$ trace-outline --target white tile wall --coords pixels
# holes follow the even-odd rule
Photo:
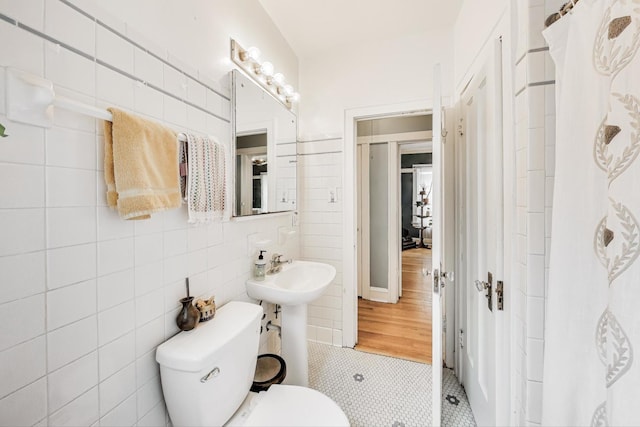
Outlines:
[[[527,152],[526,170],[522,162],[517,162],[517,176],[521,177],[517,185],[519,254],[518,279],[521,284],[517,305],[513,305],[515,322],[514,335],[517,345],[517,358],[522,361],[514,366],[518,373],[516,381],[516,423],[536,425],[541,419],[541,407],[544,337],[544,326],[547,266],[550,235],[550,216],[552,208],[553,180],[555,161],[554,151],[555,113],[554,97],[555,85],[551,83],[554,79],[553,65],[547,50],[528,52],[523,62],[527,62],[527,80],[523,83],[527,89],[516,98],[517,136],[516,146]],[[543,48],[546,44],[541,34],[546,15],[557,9],[561,2],[549,0],[537,0],[528,4],[519,23],[526,28],[527,39],[526,50]],[[542,82],[542,85],[528,85]]]
[[[0,121],[7,126],[10,137],[0,142],[0,270],[3,279],[0,288],[0,366],[13,366],[0,374],[0,425],[166,425],[167,419],[154,348],[178,331],[175,322],[179,300],[184,294],[184,277],[192,275],[192,294],[202,298],[215,295],[219,306],[233,299],[247,299],[244,284],[255,256],[247,250],[247,235],[260,231],[277,241],[277,229],[292,224],[292,216],[264,217],[245,222],[214,223],[206,227],[188,227],[186,209],[158,214],[148,221],[122,221],[115,212],[106,207],[103,174],[103,122],[63,110],[56,111],[54,126],[47,130],[7,121],[4,115],[4,66],[11,66],[45,76],[52,81],[58,94],[101,108],[114,105],[189,131],[215,134],[222,143],[230,144],[230,124],[218,118],[230,118],[230,101],[156,59],[103,26],[107,21],[123,34],[136,33],[110,16],[97,22],[58,0],[31,0],[28,7],[19,2],[0,0],[0,11],[84,53],[212,112],[201,111],[64,47],[0,20],[0,39],[12,42],[0,44]],[[299,258],[299,238],[275,249],[295,258]],[[263,336],[262,351],[275,351],[280,345],[272,332]],[[210,86],[229,92],[228,83],[208,82]],[[325,340],[336,339],[335,324],[331,324]],[[267,320],[273,318],[273,308],[269,306]],[[193,76],[200,74],[184,64]],[[144,46],[159,52],[164,49]]]
[[[328,263],[334,266],[337,272],[333,283],[327,290],[324,295],[309,305],[308,314],[308,339],[314,341],[340,346],[342,345],[342,171],[343,156],[341,152],[343,144],[342,138],[334,138],[305,141],[299,144],[299,153],[304,154],[298,157],[298,181],[302,191],[299,201],[302,255],[306,259]],[[328,194],[329,188],[337,188],[338,203],[329,203]]]

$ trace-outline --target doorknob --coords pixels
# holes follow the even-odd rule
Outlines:
[[[474,283],[478,291],[481,292],[489,287],[489,284],[490,283],[479,280],[475,280]]]
[[[450,272],[442,272],[441,274],[441,278],[446,279],[452,282],[454,282],[454,280],[455,276],[453,271],[448,271]]]
[[[492,291],[493,281],[493,277],[490,271],[488,274],[488,281],[486,282],[479,280],[475,280],[474,283],[478,291],[481,292],[486,289],[487,292],[485,296],[487,299],[488,307],[491,312],[493,310],[492,303],[493,289]]]

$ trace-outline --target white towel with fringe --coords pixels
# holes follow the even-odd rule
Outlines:
[[[222,219],[225,211],[226,195],[226,178],[225,151],[222,144],[210,137],[197,136],[190,134],[185,134],[187,138],[187,167],[186,200],[188,208],[189,223],[208,223],[215,219]]]

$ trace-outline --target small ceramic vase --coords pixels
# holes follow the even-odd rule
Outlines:
[[[176,319],[177,326],[183,331],[187,331],[191,330],[195,328],[199,322],[200,318],[200,312],[192,303],[194,297],[185,297],[180,300],[183,306],[181,310]]]

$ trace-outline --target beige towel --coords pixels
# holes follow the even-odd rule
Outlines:
[[[114,117],[112,122],[105,121],[105,179],[107,186],[107,203],[112,208],[117,208],[122,219],[147,219],[153,213],[180,207],[181,201],[178,159],[178,145],[177,136],[175,132],[155,122],[149,121],[114,108],[108,108]]]

